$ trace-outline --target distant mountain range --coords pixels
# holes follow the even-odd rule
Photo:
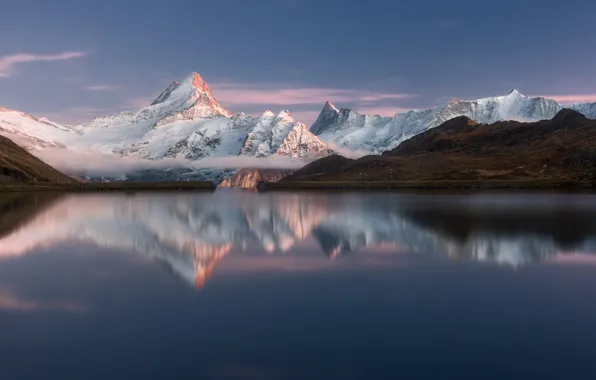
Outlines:
[[[285,177],[282,181],[409,181],[417,182],[456,181],[484,181],[523,181],[527,184],[543,183],[555,187],[566,183],[587,186],[596,185],[596,120],[588,119],[579,112],[569,109],[562,109],[552,119],[535,122],[502,121],[489,124],[480,124],[465,116],[453,118],[406,140],[391,150],[386,151],[381,155],[370,155],[357,159],[351,159],[336,155],[323,158],[309,164]]]
[[[218,101],[208,85],[198,73],[193,73],[183,80],[172,82],[152,103],[141,109],[97,118],[89,122],[72,126],[61,125],[46,118],[40,118],[15,110],[0,108],[0,133],[31,151],[52,147],[76,151],[91,150],[109,154],[155,160],[166,158],[181,158],[193,161],[209,158],[236,156],[265,157],[269,156],[308,159],[315,159],[329,155],[342,148],[363,153],[380,153],[394,148],[405,140],[456,117],[466,116],[481,124],[504,120],[535,121],[551,118],[564,107],[552,99],[526,97],[513,89],[508,95],[471,101],[454,100],[442,107],[399,113],[392,117],[383,117],[376,115],[362,115],[351,109],[338,109],[329,102],[325,104],[317,120],[311,128],[295,120],[287,109],[276,114],[267,110],[257,117],[229,111]],[[572,107],[589,118],[596,118],[596,103],[577,104]],[[210,176],[221,179],[226,176],[219,172]],[[156,178],[145,173],[146,178]],[[169,172],[168,179],[176,172]]]
[[[584,103],[566,107],[551,99],[540,97],[531,98],[523,95],[516,90],[511,90],[508,95],[470,101],[464,100],[452,100],[444,106],[431,109],[414,110],[402,113],[398,113],[392,117],[383,117],[376,115],[363,115],[354,110],[348,109],[338,109],[328,101],[325,105],[318,118],[310,130],[324,142],[353,150],[375,153],[380,153],[394,148],[404,141],[456,117],[465,116],[478,123],[489,124],[499,121],[508,121],[533,122],[541,120],[550,120],[560,111],[565,108],[571,108],[592,119],[596,119],[596,103]]]

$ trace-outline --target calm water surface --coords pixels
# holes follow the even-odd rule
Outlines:
[[[13,195],[0,197],[0,379],[439,379],[596,379],[596,195],[524,194],[421,195],[386,193],[244,193],[233,190],[206,194]]]

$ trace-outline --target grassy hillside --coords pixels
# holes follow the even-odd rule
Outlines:
[[[9,185],[28,185],[53,183],[66,184],[76,184],[78,181],[60,172],[23,149],[6,137],[0,136],[0,186]]]

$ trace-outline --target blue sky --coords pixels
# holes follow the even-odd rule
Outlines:
[[[172,81],[181,79],[192,71],[199,72],[209,84],[220,101],[232,111],[258,114],[267,109],[277,111],[287,108],[303,122],[312,122],[327,98],[340,107],[351,107],[361,111],[390,115],[404,109],[433,107],[453,98],[469,99],[504,94],[513,87],[528,95],[548,95],[567,103],[596,100],[596,51],[593,47],[595,36],[596,3],[592,0],[411,1],[341,0],[214,0],[210,1],[154,0],[3,0],[0,9],[0,105],[65,122],[85,121],[93,117],[147,105]]]

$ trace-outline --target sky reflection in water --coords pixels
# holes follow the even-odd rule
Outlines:
[[[195,378],[254,379],[269,378],[442,378],[593,378],[596,374],[596,334],[593,329],[596,307],[591,301],[596,287],[596,197],[585,195],[435,195],[352,193],[257,194],[219,191],[214,194],[73,195],[56,197],[44,193],[33,196],[14,195],[0,199],[0,362],[4,378]]]

